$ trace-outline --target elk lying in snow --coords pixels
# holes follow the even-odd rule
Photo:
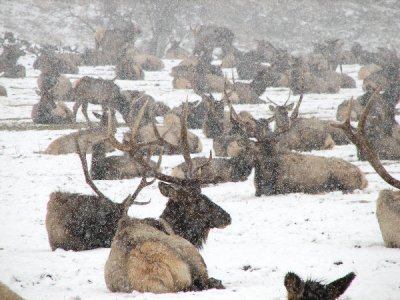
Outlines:
[[[45,154],[58,155],[72,153],[76,153],[77,149],[75,143],[75,139],[78,138],[79,144],[81,149],[84,149],[86,153],[91,153],[93,145],[103,142],[107,139],[107,129],[105,114],[104,112],[102,118],[96,114],[94,115],[101,119],[100,125],[96,127],[88,129],[78,131],[67,134],[60,137],[56,139],[51,142],[43,153]],[[106,148],[107,152],[114,150],[108,142],[106,142]]]
[[[246,124],[242,124],[233,109],[232,105],[230,105],[233,122],[240,126],[245,134],[246,142],[246,151],[254,157],[256,196],[297,192],[310,193],[319,193],[337,190],[348,191],[365,188],[367,184],[365,177],[359,168],[346,161],[336,158],[329,158],[290,152],[277,146],[280,138],[281,132],[271,132],[268,126],[269,120],[257,120],[255,128],[251,128]],[[247,137],[256,138],[255,142]]]
[[[232,88],[227,87],[227,90],[231,92],[230,100],[234,104],[255,104],[266,103],[259,98],[265,91],[268,86],[272,86],[276,79],[273,73],[270,68],[266,67],[259,71],[253,80],[249,83],[238,82],[234,82]]]
[[[73,107],[73,115],[75,120],[76,118],[77,112],[80,106],[82,106],[82,112],[90,126],[91,123],[87,113],[88,103],[103,105],[102,106],[104,112],[107,108],[119,111],[125,119],[128,114],[130,109],[126,99],[121,94],[119,86],[112,80],[107,80],[99,78],[93,78],[85,75],[74,83],[74,95],[75,103]]]
[[[353,121],[358,121],[362,111],[362,107],[359,101],[355,99],[351,98],[350,100],[345,100],[338,106],[336,114],[336,119],[339,121],[344,121],[347,117],[349,107],[351,104],[351,111],[350,120]]]
[[[268,107],[274,114],[274,118],[276,123],[275,130],[282,133],[279,144],[281,146],[292,150],[305,151],[309,151],[319,149],[331,149],[336,144],[341,145],[350,143],[349,142],[345,134],[340,130],[331,126],[329,121],[320,120],[316,118],[298,118],[299,108],[303,98],[302,94],[297,104],[290,117],[288,112],[293,109],[294,103],[287,105],[289,98],[287,100],[283,105],[277,105],[273,100],[267,99],[273,104]]]
[[[144,176],[136,190],[132,195],[128,195],[122,203],[115,203],[100,192],[91,179],[87,167],[85,154],[80,152],[78,143],[77,147],[86,179],[86,181],[97,195],[85,195],[76,193],[60,192],[53,192],[47,205],[46,226],[50,246],[52,250],[59,248],[66,250],[82,251],[102,247],[110,247],[113,238],[117,229],[118,222],[127,212],[130,206],[136,203],[135,200],[141,189],[148,185],[152,184],[154,181],[147,182]]]
[[[73,89],[71,81],[67,77],[56,72],[50,71],[52,72],[43,72],[38,76],[37,83],[38,87],[40,91],[49,90],[51,89],[52,95],[54,97],[54,101],[73,101]]]
[[[202,290],[212,288],[223,288],[222,282],[213,278],[209,278],[206,265],[198,251],[206,240],[210,229],[215,228],[224,228],[232,222],[229,214],[201,193],[201,184],[214,182],[209,180],[204,181],[192,176],[196,171],[189,167],[186,178],[181,179],[158,172],[153,172],[153,176],[160,180],[159,185],[160,193],[169,198],[166,207],[158,220],[153,219],[139,220],[124,218],[120,221],[105,267],[105,279],[107,287],[113,292],[131,292],[135,290],[141,292],[164,293],[173,292]],[[187,141],[187,130],[184,124],[187,113],[181,115],[182,140],[186,140],[182,147],[183,155],[188,165],[192,166]],[[135,144],[127,146],[112,139],[115,147],[123,151],[134,151]]]
[[[175,40],[171,41],[170,42],[170,47],[166,50],[165,57],[167,59],[185,59],[189,57],[190,53],[186,50],[180,46],[181,42],[182,41],[178,41]]]
[[[17,63],[19,57],[25,55],[24,51],[19,49],[16,45],[8,45],[10,46],[3,45],[3,51],[0,56],[0,73],[4,72],[3,76],[10,78],[21,78],[26,76],[26,72],[25,67]]]
[[[79,71],[78,65],[80,62],[67,55],[47,50],[42,52],[34,62],[32,68],[41,70],[43,72],[47,72],[52,70],[61,74],[77,74]]]
[[[138,140],[142,142],[154,142],[160,139],[160,134],[165,142],[162,149],[163,153],[168,155],[172,154],[176,154],[180,153],[182,141],[180,132],[181,128],[179,120],[179,117],[173,114],[167,114],[164,119],[164,123],[161,127],[154,124],[148,124],[140,129],[138,136]],[[188,137],[189,149],[190,153],[198,153],[202,151],[202,144],[198,136],[188,131]],[[155,155],[160,153],[162,147],[157,147],[153,150]],[[124,135],[125,142],[129,142],[130,139],[130,135]]]
[[[362,157],[363,157],[367,160],[382,179],[390,185],[397,189],[400,189],[400,181],[390,175],[383,165],[380,160],[380,155],[371,143],[366,130],[366,125],[368,116],[378,98],[372,95],[366,105],[360,117],[357,128],[353,128],[350,122],[350,112],[347,118],[342,124],[332,124],[344,131],[353,144],[355,144]],[[377,202],[377,209],[376,213],[382,236],[386,247],[391,247],[400,248],[400,191],[381,190]],[[350,107],[349,112],[352,111]]]
[[[112,180],[125,179],[142,176],[146,174],[145,168],[136,161],[135,157],[138,155],[144,156],[142,152],[133,154],[135,155],[133,156],[125,152],[123,156],[120,155],[106,156],[107,145],[105,140],[92,146],[92,158],[90,172],[91,178],[94,180]],[[135,116],[138,119],[142,120],[148,110],[147,109],[149,103],[147,99]],[[149,163],[152,169],[156,169],[156,165],[153,161],[149,160]],[[155,120],[150,120],[151,122]]]
[[[66,124],[73,123],[73,116],[71,111],[62,101],[54,102],[52,94],[45,93],[41,95],[40,101],[32,106],[31,116],[33,123],[38,124]]]
[[[328,284],[322,284],[321,282],[312,280],[303,281],[297,274],[290,272],[285,275],[284,284],[287,290],[288,296],[288,300],[334,300],[340,297],[347,289],[356,276],[353,272],[350,273]]]

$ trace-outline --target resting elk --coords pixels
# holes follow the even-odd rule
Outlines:
[[[287,104],[290,98],[290,94],[284,105],[279,105],[270,99],[267,98],[270,103],[269,108],[272,112],[276,123],[275,127],[275,131],[283,133],[280,139],[279,145],[292,150],[304,151],[308,151],[320,149],[329,149],[333,148],[335,144],[338,145],[348,144],[349,142],[345,134],[340,130],[331,126],[329,121],[321,120],[317,118],[304,118],[298,117],[300,104],[302,103],[303,95],[300,96],[299,100],[290,117],[289,116],[289,111],[293,109],[295,103]]]
[[[26,76],[26,72],[25,67],[17,63],[19,57],[25,55],[25,52],[17,47],[17,45],[3,45],[3,50],[0,56],[0,73],[4,72],[3,76],[10,78],[21,78]]]
[[[387,183],[396,189],[400,189],[400,181],[392,176],[386,169],[384,165],[382,164],[380,155],[371,143],[367,133],[366,127],[368,116],[377,100],[377,98],[371,95],[360,117],[357,128],[354,128],[350,123],[350,115],[351,107],[350,107],[347,119],[341,124],[332,124],[336,127],[339,128],[345,132],[351,142],[356,146],[362,157],[366,159],[371,165],[379,176]],[[382,236],[386,247],[400,248],[400,191],[396,190],[396,191],[386,189],[380,191],[377,202],[377,209],[376,213]]]
[[[254,157],[256,196],[276,194],[281,194],[297,192],[310,193],[318,193],[338,190],[347,191],[352,191],[356,189],[363,189],[368,185],[364,175],[359,168],[344,160],[336,158],[328,158],[291,152],[285,149],[277,147],[282,132],[272,132],[267,124],[271,121],[261,119],[256,121],[256,128],[251,128],[246,124],[241,123],[231,104],[230,106],[233,122],[238,123],[247,138],[245,151]]]
[[[97,195],[88,195],[58,191],[51,194],[47,206],[46,225],[50,246],[52,250],[59,248],[66,250],[82,251],[102,247],[110,247],[116,231],[119,220],[126,215],[130,206],[136,203],[135,199],[141,190],[145,187],[153,183],[154,181],[147,181],[144,174],[139,185],[133,194],[126,197],[122,203],[115,203],[104,195],[96,186],[93,182],[88,170],[85,153],[81,152],[78,141],[76,139],[76,147],[80,158],[86,181]]]
[[[288,272],[285,276],[284,280],[284,284],[286,288],[288,294],[288,300],[334,300],[340,297],[348,288],[356,276],[353,272],[350,273],[328,284],[324,284],[319,281],[311,280],[309,279],[305,281],[301,279],[298,275],[292,272]]]
[[[124,218],[120,222],[111,247],[111,251],[105,266],[105,279],[107,287],[113,292],[124,292],[129,293],[135,290],[140,292],[167,293],[183,291],[195,291],[213,288],[224,288],[221,281],[209,277],[206,265],[198,250],[202,247],[211,228],[224,228],[232,222],[229,214],[201,193],[200,184],[216,182],[210,180],[204,181],[195,177],[195,170],[189,167],[186,178],[182,179],[167,175],[157,171],[150,173],[156,178],[160,180],[159,187],[161,194],[168,198],[166,207],[158,220],[154,219],[141,220]],[[181,119],[182,137],[185,141],[182,146],[182,153],[188,165],[192,166],[186,137],[187,131],[185,124],[187,114],[182,114]],[[115,147],[122,151],[137,151],[137,144],[133,143],[129,145],[119,143],[116,139],[111,138]]]

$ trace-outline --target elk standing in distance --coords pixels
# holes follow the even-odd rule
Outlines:
[[[232,121],[242,128],[246,144],[246,151],[254,157],[256,196],[276,194],[281,194],[297,192],[310,193],[318,193],[338,190],[347,191],[352,191],[356,189],[363,189],[368,185],[364,175],[359,168],[344,160],[336,158],[330,158],[294,153],[282,148],[277,147],[282,132],[271,132],[268,125],[269,120],[256,120],[256,124],[255,128],[249,128],[248,124],[243,124],[237,116],[231,104],[230,105]],[[256,142],[248,138],[250,137],[255,138]]]
[[[193,51],[193,55],[199,55],[206,54],[211,57],[214,49],[220,47],[222,50],[224,57],[229,51],[233,45],[233,41],[235,37],[234,33],[229,29],[225,27],[221,26],[211,25],[201,25],[192,30],[195,40],[195,45]]]
[[[372,145],[367,133],[366,126],[368,115],[371,111],[374,105],[378,100],[374,95],[371,95],[360,117],[357,128],[354,128],[350,123],[350,115],[351,107],[349,108],[348,117],[342,124],[331,124],[334,126],[344,131],[352,143],[356,146],[362,157],[363,157],[367,160],[382,179],[390,185],[397,189],[400,189],[400,181],[392,176],[390,174],[383,165],[380,159],[380,155],[374,145]],[[376,213],[382,236],[386,247],[400,248],[400,191],[385,190],[381,190],[378,197],[377,204],[377,209]]]
[[[292,150],[307,151],[322,149],[329,149],[334,148],[335,144],[340,145],[348,144],[349,142],[345,134],[340,130],[331,126],[329,121],[320,120],[317,118],[302,118],[298,117],[299,112],[299,108],[303,98],[303,95],[301,95],[297,104],[290,117],[289,116],[289,111],[293,109],[294,103],[287,105],[290,95],[287,100],[282,106],[269,99],[267,100],[273,104],[268,107],[274,114],[274,118],[276,123],[275,130],[283,133],[280,139],[279,145]]]
[[[189,167],[186,178],[182,179],[167,175],[156,171],[150,173],[156,178],[160,180],[159,185],[160,193],[169,198],[166,207],[158,220],[152,219],[153,224],[146,223],[141,220],[125,218],[121,220],[111,247],[111,251],[105,266],[105,279],[107,287],[113,292],[125,292],[129,293],[135,290],[141,292],[163,293],[185,291],[195,291],[213,288],[224,288],[220,280],[209,278],[206,265],[198,250],[202,247],[211,228],[224,228],[232,222],[229,214],[201,193],[200,184],[217,183],[209,180],[204,181],[192,176],[197,173],[192,167],[187,138],[187,129],[185,125],[187,114],[187,107],[181,117],[181,138],[184,142],[181,149],[183,156]],[[121,144],[110,134],[110,138],[114,146],[121,151],[136,152],[139,146],[135,141],[135,134],[133,132],[130,145]],[[142,160],[143,166],[148,165]]]
[[[334,300],[338,298],[345,292],[352,282],[356,276],[353,272],[350,273],[328,284],[324,284],[319,281],[310,280],[304,281],[295,273],[290,272],[285,275],[284,284],[287,290],[288,294],[288,300]]]
[[[338,39],[329,39],[331,40],[326,40],[322,43],[318,43],[314,44],[314,52],[316,53],[320,53],[327,59],[328,63],[329,69],[333,71],[337,71],[336,70],[339,65],[342,74],[342,56],[343,46],[344,42],[342,40]]]
[[[7,97],[8,95],[7,96],[7,91],[5,87],[1,85],[0,86],[0,96]]]
[[[91,123],[87,113],[88,103],[96,104],[100,104],[104,112],[108,108],[120,112],[125,121],[128,125],[127,117],[130,110],[130,106],[128,102],[121,94],[119,86],[112,80],[108,80],[86,76],[84,76],[76,81],[74,84],[74,95],[75,103],[73,107],[73,116],[75,121],[76,119],[77,112],[80,106],[82,106],[82,112],[89,125],[91,125]]]

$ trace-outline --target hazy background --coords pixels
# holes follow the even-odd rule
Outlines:
[[[237,36],[235,44],[240,47],[252,48],[254,44],[254,39],[266,39],[275,45],[288,47],[294,50],[310,48],[313,42],[335,37],[343,39],[348,49],[355,40],[365,46],[372,47],[387,46],[395,48],[400,47],[400,1],[392,0],[351,0],[347,1],[309,0],[246,0],[205,0],[201,1],[181,0],[139,0],[135,1],[121,0],[111,1],[89,0],[24,0],[20,1],[10,0],[0,0],[0,32],[12,31],[19,37],[35,42],[84,47],[94,47],[93,30],[102,27],[115,25],[125,17],[136,21],[144,29],[141,39],[149,42],[152,36],[157,35],[159,52],[165,48],[171,35],[184,40],[183,45],[188,48],[192,47],[193,38],[191,34],[185,36],[192,26],[210,23],[227,26],[233,30]]]

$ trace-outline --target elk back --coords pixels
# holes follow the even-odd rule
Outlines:
[[[143,222],[142,220],[138,220],[123,218],[120,222],[114,239],[111,246],[110,254],[105,265],[105,271],[104,275],[106,284],[109,290],[113,292],[124,292],[129,293],[135,290],[141,292],[164,293],[190,290],[196,281],[204,281],[208,279],[207,269],[203,259],[196,248],[188,241],[174,234],[168,226],[160,230]]]

